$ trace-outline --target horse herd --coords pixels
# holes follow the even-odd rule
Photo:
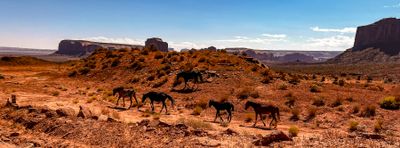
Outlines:
[[[250,101],[245,102],[245,111],[251,106],[255,112],[255,121],[253,125],[255,128],[258,116],[259,116],[265,127],[266,125],[263,119],[263,114],[268,114],[272,117],[271,121],[269,125],[270,127],[275,120],[275,128],[276,128],[278,120],[280,120],[279,116],[279,109],[277,106],[270,104],[266,105]],[[162,106],[160,114],[165,107],[165,112],[168,113],[166,102],[167,99],[171,101],[172,108],[176,101],[169,95],[163,92],[151,91],[143,94],[141,102],[144,106],[147,98],[149,98],[152,111],[154,112],[154,102],[161,102]],[[210,99],[207,106],[211,107],[213,106],[216,110],[216,114],[214,120],[215,123],[218,116],[223,123],[223,120],[220,113],[222,111],[227,111],[228,115],[228,121],[231,122],[232,118],[232,111],[234,111],[234,105],[227,101],[221,102]],[[128,109],[132,107],[132,98],[134,98],[137,104],[139,111],[140,106],[138,101],[136,97],[136,92],[132,89],[126,89],[122,87],[117,87],[113,89],[113,95],[118,94],[118,99],[116,105],[118,106],[119,101],[122,97],[123,101],[123,105],[125,106],[125,102],[124,98],[129,96],[130,100],[130,104]]]

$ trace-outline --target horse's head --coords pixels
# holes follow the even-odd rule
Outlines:
[[[112,90],[113,94],[113,96],[121,90],[123,90],[123,87],[117,87]]]
[[[209,100],[208,106],[211,107],[214,102],[213,100]]]
[[[247,101],[245,105],[245,110],[246,110],[251,106],[251,102],[249,101]]]

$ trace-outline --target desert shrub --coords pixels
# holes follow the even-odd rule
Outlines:
[[[153,120],[159,120],[160,118],[160,114],[158,113],[154,113],[152,117],[153,117]]]
[[[111,64],[111,67],[115,67],[119,65],[120,63],[121,62],[117,59],[114,59]]]
[[[334,102],[329,106],[333,107],[336,107],[342,105],[342,100],[339,98],[335,99]]]
[[[322,77],[320,82],[325,82],[326,80],[326,78],[324,77]]]
[[[374,125],[374,132],[378,133],[379,132],[383,129],[382,124],[383,126],[383,120],[382,119],[378,119],[378,121],[377,119]]]
[[[177,123],[182,123],[191,127],[195,129],[213,129],[211,124],[203,121],[201,120],[193,119],[189,119],[181,118],[177,120]]]
[[[352,108],[352,112],[353,114],[357,114],[360,110],[360,106],[358,105],[354,105]]]
[[[206,109],[208,104],[208,100],[206,99],[200,99],[200,100],[196,102],[195,106],[201,107],[202,109]]]
[[[297,76],[295,76],[293,77],[289,80],[290,85],[291,84],[296,85],[300,83],[300,78]]]
[[[149,76],[148,76],[146,80],[149,81],[153,81],[155,79],[155,75],[151,75]]]
[[[320,107],[318,106],[324,106],[325,104],[324,98],[322,97],[318,97],[314,99],[312,105]]]
[[[156,52],[155,56],[154,54],[154,59],[162,59],[164,57],[162,53],[160,52]]]
[[[373,80],[372,76],[368,76],[367,79],[367,83],[371,83]]]
[[[365,105],[361,113],[361,116],[366,117],[370,117],[375,116],[376,111],[376,107],[373,105],[367,105],[366,107]]]
[[[192,111],[191,115],[196,115],[196,116],[201,114],[202,110],[203,110],[202,107],[198,106],[197,106],[193,109],[193,113]]]
[[[285,84],[280,84],[278,88],[280,90],[287,90],[287,87],[289,87]]]
[[[138,83],[140,80],[140,78],[138,77],[134,77],[128,82],[133,83]]]
[[[381,99],[380,106],[381,108],[391,110],[396,110],[400,108],[400,99],[396,99],[396,97],[392,96],[388,96],[390,97],[385,97],[382,101]]]
[[[264,84],[268,84],[272,82],[273,78],[269,76],[265,76],[262,80],[261,82]]]
[[[83,67],[78,70],[80,74],[84,75],[90,72],[90,68],[88,67]]]
[[[93,96],[94,97],[90,97],[86,102],[87,103],[91,103],[97,99],[97,98]]]
[[[144,55],[148,55],[149,54],[149,50],[145,49],[141,50],[140,54]]]
[[[206,62],[206,58],[204,57],[200,57],[198,61],[200,63]]]
[[[294,105],[297,98],[292,94],[294,93],[289,92],[291,93],[286,94],[285,96],[287,100],[285,103],[285,105],[289,107],[290,108],[292,108]]]
[[[317,113],[317,108],[313,107],[309,107],[311,108],[308,108],[307,113],[308,113],[307,118],[307,120],[310,120],[316,117]]]
[[[68,77],[75,77],[77,75],[77,72],[76,71],[72,71],[68,73]],[[2,77],[1,75],[0,77]],[[3,78],[4,79],[4,77]],[[1,79],[1,78],[0,79]]]
[[[312,85],[310,88],[310,92],[316,93],[321,92],[321,88],[317,85]]]
[[[250,113],[246,113],[245,116],[245,120],[243,120],[247,123],[251,122],[252,120],[253,122],[254,114]]]
[[[253,66],[251,69],[251,71],[255,72],[259,69],[258,68],[257,66]]]
[[[345,85],[345,81],[341,79],[341,80],[338,81],[338,85],[340,86],[344,86]]]
[[[163,79],[162,80],[157,82],[151,87],[156,88],[157,88],[162,86],[169,80],[165,78]]]
[[[57,91],[52,91],[51,94],[53,96],[59,96],[60,93]]]
[[[299,131],[298,127],[293,125],[288,129],[289,135],[291,137],[296,137],[298,135]]]
[[[312,80],[316,80],[317,78],[317,77],[314,73],[312,76]]]
[[[345,100],[349,102],[353,102],[354,101],[353,97],[347,97]]]
[[[247,87],[246,88],[240,89],[237,95],[236,95],[238,99],[246,99],[250,97],[257,98],[259,97],[259,95],[258,91],[255,90]]]
[[[142,70],[140,69],[144,68],[144,66],[142,62],[136,61],[134,62],[128,67],[134,70]]]
[[[299,117],[300,113],[300,109],[296,108],[295,108],[291,110],[292,116],[291,115],[290,120],[296,121],[300,119]]]
[[[74,99],[72,103],[74,104],[78,104],[79,102],[79,100],[78,99]]]
[[[357,130],[358,128],[359,123],[355,121],[351,121],[349,124],[349,131],[352,132]]]

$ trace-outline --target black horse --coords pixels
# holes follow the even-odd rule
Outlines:
[[[150,91],[152,92],[149,92],[145,94],[143,94],[142,101],[143,106],[145,104],[145,100],[148,98],[149,98],[151,102],[150,102],[153,113],[154,111],[154,106],[153,102],[155,101],[158,102],[162,102],[162,109],[160,110],[160,114],[164,108],[165,107],[166,114],[167,112],[166,99],[169,99],[171,101],[172,105],[173,108],[175,102],[173,98],[169,95],[165,93],[161,92],[156,92]],[[139,105],[138,108],[139,110]]]
[[[121,87],[117,87],[113,89],[113,95],[114,97],[117,93],[118,95],[118,99],[116,104],[118,107],[118,104],[121,97],[123,100],[123,106],[125,106],[125,97],[129,97],[130,99],[130,105],[128,109],[132,106],[132,97],[134,98],[137,104],[138,104],[138,101],[137,100],[135,91],[132,89],[125,89],[124,87],[120,86]]]
[[[263,122],[264,126],[266,126],[265,122],[263,121],[262,114],[271,114],[272,119],[270,123],[270,127],[271,127],[273,120],[276,124],[278,121],[279,119],[280,121],[279,109],[277,106],[270,104],[266,104],[266,105],[258,103],[253,102],[251,101],[247,101],[245,105],[245,110],[246,110],[250,107],[252,107],[254,109],[255,113],[255,122],[253,126],[255,127],[257,122],[257,118],[259,114],[262,122]],[[276,129],[277,124],[275,126]]]
[[[182,78],[184,79],[184,83],[185,85],[183,89],[183,90],[186,89],[187,86],[189,86],[188,83],[191,79],[192,80],[194,84],[200,83],[203,82],[202,74],[200,72],[194,71],[180,71],[176,76],[176,80],[174,84],[173,83],[173,87],[177,86],[179,83],[179,79]]]
[[[232,103],[228,102],[219,102],[212,100],[210,100],[209,103],[209,107],[213,106],[217,111],[216,110],[216,115],[214,121],[215,123],[217,118],[218,117],[218,115],[223,123],[223,120],[220,114],[221,109],[222,110],[226,110],[228,113],[228,119],[226,119],[230,122],[231,122],[232,116],[232,111],[234,111],[234,105]]]

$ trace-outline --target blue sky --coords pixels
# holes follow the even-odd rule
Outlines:
[[[280,50],[345,50],[353,45],[355,32],[357,26],[369,24],[386,17],[400,17],[400,0],[254,0],[123,0],[8,0],[0,0],[0,46],[7,46],[56,49],[60,40],[65,39],[84,39],[98,41],[137,44],[143,44],[145,39],[149,37],[160,37],[176,49],[187,48],[199,48],[213,45],[219,48],[230,47],[246,47],[259,49]]]

